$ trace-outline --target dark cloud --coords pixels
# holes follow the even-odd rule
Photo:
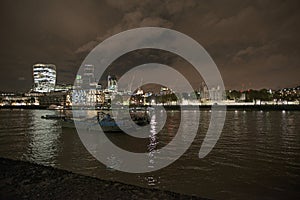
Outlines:
[[[220,70],[227,88],[241,88],[243,83],[246,87],[258,88],[265,87],[279,87],[292,86],[300,84],[299,78],[300,70],[299,64],[300,42],[300,24],[299,1],[271,1],[265,0],[247,1],[229,0],[225,2],[215,0],[209,1],[187,0],[189,1],[175,0],[158,1],[154,0],[126,0],[122,1],[116,0],[98,1],[94,0],[88,1],[48,1],[30,0],[26,1],[0,1],[0,42],[1,46],[0,55],[0,90],[27,91],[32,85],[32,64],[39,62],[47,62],[56,64],[58,71],[58,82],[72,83],[79,66],[89,51],[102,41],[112,35],[128,29],[147,26],[157,26],[175,29],[190,36],[199,42],[210,54],[215,61]],[[167,58],[160,57],[161,61],[172,59],[173,65],[183,69],[186,64],[171,56]],[[143,56],[134,56],[139,64]],[[130,61],[123,60],[123,64],[130,64]],[[155,57],[155,53],[150,54]],[[114,69],[119,70],[116,66]]]

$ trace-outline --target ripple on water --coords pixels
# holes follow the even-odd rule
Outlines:
[[[42,120],[41,116],[47,114],[54,114],[54,111],[24,110],[0,110],[0,142],[1,146],[0,155],[5,157],[28,160],[42,164],[49,165],[105,179],[114,180],[149,187],[154,187],[207,197],[214,199],[234,198],[239,199],[253,199],[262,198],[269,199],[299,195],[296,189],[300,187],[300,112],[258,112],[254,111],[240,112],[227,112],[224,129],[214,149],[203,159],[198,159],[198,153],[209,125],[211,112],[201,111],[199,121],[188,118],[188,123],[185,130],[192,126],[199,125],[198,133],[190,149],[178,160],[169,166],[157,172],[142,174],[128,174],[108,169],[89,154],[79,139],[75,129],[61,129],[60,124],[53,120]],[[121,134],[111,137],[129,146],[154,151],[170,142],[176,135],[180,118],[189,116],[189,111],[185,111],[182,116],[180,112],[167,112],[169,117],[163,130],[145,143],[145,147],[126,142],[126,138]],[[181,145],[172,145],[168,147],[170,152],[174,152],[179,149]],[[155,132],[160,122],[152,123]],[[166,157],[162,159],[171,159],[171,157]]]

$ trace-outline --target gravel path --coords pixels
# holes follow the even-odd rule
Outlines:
[[[41,199],[45,200],[50,199],[73,199],[71,200],[80,199],[90,199],[88,200],[97,199],[128,199],[132,200],[137,199],[151,199],[155,200],[170,199],[203,199],[198,197],[183,195],[176,193],[154,189],[149,189],[121,183],[102,180],[77,174],[67,171],[22,161],[18,161],[4,158],[0,158],[0,199],[10,200],[11,199]]]

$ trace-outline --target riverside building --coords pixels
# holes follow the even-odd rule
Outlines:
[[[39,92],[43,93],[50,92],[54,90],[55,90],[56,78],[56,66],[52,64],[37,64],[33,65],[33,78],[34,82],[33,89],[34,92]]]

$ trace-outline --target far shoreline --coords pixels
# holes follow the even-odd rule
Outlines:
[[[225,105],[227,111],[300,111],[300,105],[285,105],[287,104],[275,105],[266,104],[258,105],[234,105],[230,104],[232,105]],[[16,106],[10,105],[6,105],[4,106],[0,106],[0,110],[5,109],[17,110],[20,109],[30,109],[35,110],[33,109],[40,110],[69,110],[76,109],[76,107],[74,108],[71,107],[62,109],[49,109],[48,106],[38,105],[28,105]],[[210,105],[163,105],[166,110],[181,110],[179,109],[186,110],[193,110],[197,109],[202,110],[211,110],[212,106]],[[152,107],[150,106],[141,106],[144,107]],[[94,110],[98,110],[100,109],[96,109]],[[151,106],[154,107],[156,106]]]

